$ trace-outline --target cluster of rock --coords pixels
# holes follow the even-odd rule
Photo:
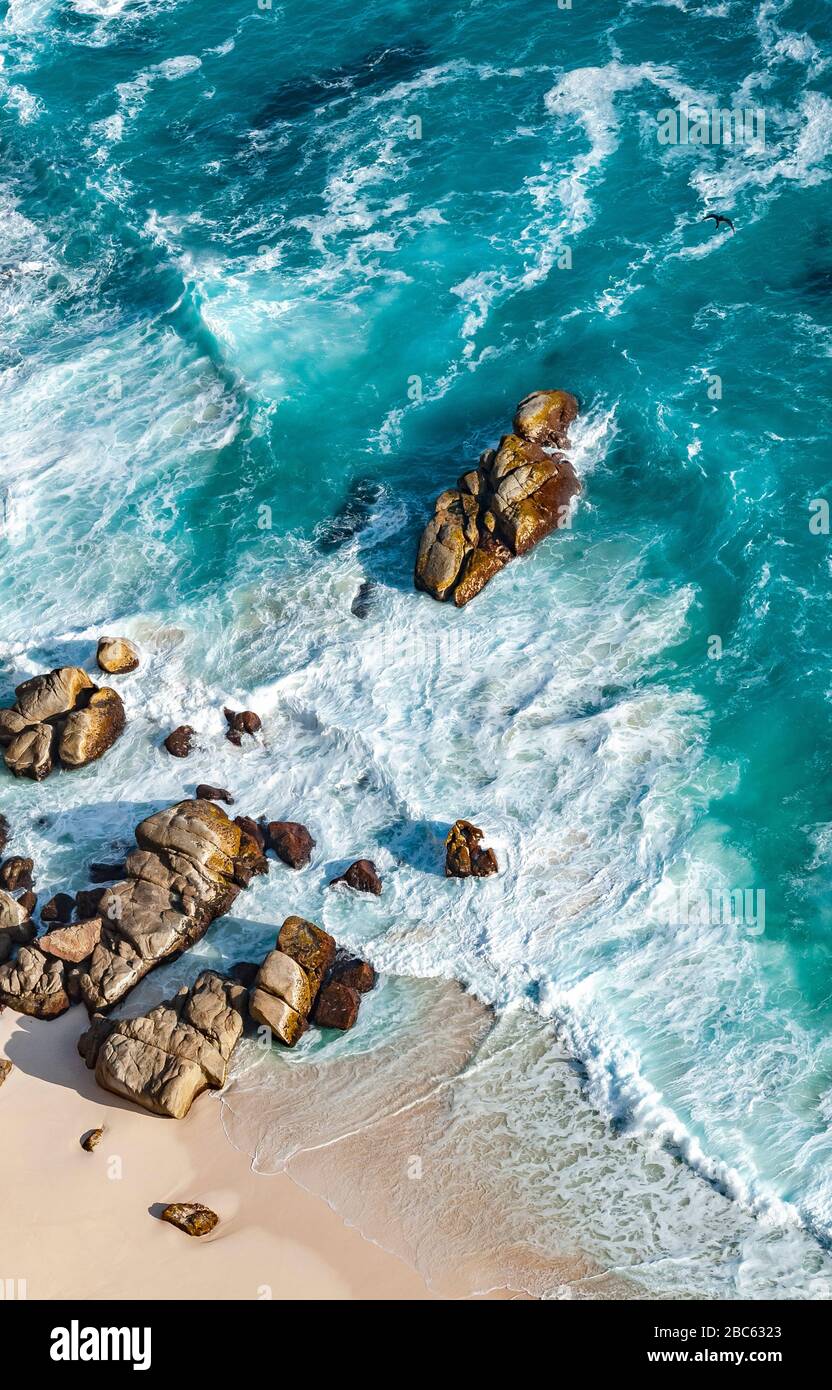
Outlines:
[[[267,864],[257,843],[212,801],[186,801],[151,815],[136,827],[137,849],[126,857],[124,879],[111,886],[78,894],[74,902],[68,895],[57,895],[44,909],[42,919],[57,923],[45,935],[22,944],[15,961],[0,966],[0,1002],[35,1017],[53,1017],[65,1011],[75,999],[82,999],[90,1011],[112,1009],[151,969],[199,941],[214,919],[226,912],[253,875],[267,872]],[[80,920],[69,922],[73,907]]]
[[[36,926],[32,918],[37,900],[32,890],[33,860],[14,856],[0,864],[0,964],[6,963],[15,946],[27,946],[36,936]]]
[[[481,848],[483,833],[478,827],[468,821],[460,819],[454,823],[445,841],[446,849],[445,872],[446,876],[460,878],[489,876],[498,872],[498,864],[493,850]]]
[[[375,973],[369,964],[338,950],[334,939],[314,924],[296,916],[285,920],[278,936],[276,949],[269,952],[260,966],[244,963],[234,969],[237,979],[226,978],[213,971],[202,973],[192,988],[185,988],[141,1017],[114,1020],[97,1011],[77,1044],[80,1053],[102,1087],[164,1117],[183,1118],[200,1092],[225,1085],[230,1058],[244,1031],[247,1016],[256,1024],[265,1024],[280,1042],[293,1047],[313,1020],[319,1027],[346,1029],[355,1024],[362,994],[375,986]]]
[[[287,1046],[294,1046],[306,1029],[310,1019],[321,1028],[351,1029],[357,1020],[362,994],[375,986],[375,973],[369,964],[338,950],[335,939],[313,923],[292,915],[284,921],[277,938],[276,948],[268,954],[254,977],[249,998],[249,1012],[253,1019],[269,1027],[273,1035]]]
[[[514,417],[513,433],[503,436],[497,448],[484,451],[477,467],[458,478],[457,487],[445,491],[437,498],[433,516],[423,531],[416,562],[415,585],[442,602],[452,597],[457,608],[466,605],[513,557],[525,554],[554,529],[568,524],[572,500],[581,488],[572,464],[558,450],[568,446],[567,430],[579,411],[575,397],[564,391],[536,391],[519,403]]]
[[[117,740],[125,728],[125,711],[120,695],[113,688],[97,686],[82,668],[64,667],[29,679],[15,688],[15,705],[0,710],[0,745],[5,747],[4,760],[11,773],[39,781],[48,776],[56,764],[69,768],[80,768],[101,757]]]

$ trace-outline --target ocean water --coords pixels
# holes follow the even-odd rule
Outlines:
[[[37,786],[3,780],[0,801],[45,893],[86,884],[85,865],[128,844],[136,820],[205,779],[231,787],[243,812],[304,820],[318,840],[311,866],[297,875],[276,865],[187,958],[156,973],[129,1001],[133,1012],[209,962],[262,952],[285,913],[299,910],[372,959],[385,976],[349,1038],[307,1037],[292,1056],[242,1048],[225,1106],[227,1132],[265,1171],[284,1166],[441,1287],[464,1293],[502,1281],[540,1296],[832,1297],[832,843],[829,536],[815,524],[830,487],[832,37],[829,0],[651,0],[443,4],[145,0],[20,0],[0,6],[0,454],[0,698],[32,672],[91,659],[101,631],[130,635],[143,647],[142,669],[121,681],[130,727],[104,762]],[[583,403],[571,453],[585,487],[574,521],[457,613],[412,590],[414,548],[435,496],[508,428],[516,400],[539,386],[572,389]],[[658,113],[680,105],[763,110],[764,144],[661,144]],[[441,839],[457,815],[481,824],[503,870],[483,883],[445,881]],[[328,879],[358,855],[374,858],[386,883],[378,901],[327,890]],[[263,736],[235,750],[221,737],[227,701],[261,712]],[[168,758],[159,742],[180,721],[197,727],[201,745],[186,764]],[[743,889],[753,908],[731,923],[689,906]],[[701,219],[711,209],[734,219],[735,235]],[[351,610],[365,584],[366,617]]]

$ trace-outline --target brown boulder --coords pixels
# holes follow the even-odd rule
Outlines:
[[[212,800],[224,803],[230,805],[234,805],[234,799],[227,790],[207,784],[198,784],[195,795],[197,800]]]
[[[8,744],[4,757],[5,764],[16,777],[27,777],[36,781],[44,780],[53,769],[53,748],[55,737],[55,730],[49,725],[42,723],[35,723],[27,727]]]
[[[310,861],[311,853],[316,843],[307,828],[300,823],[288,821],[284,822],[273,821],[267,824],[266,831],[269,846],[282,861],[294,869],[304,868]]]
[[[65,1012],[70,1007],[70,1000],[65,988],[64,965],[62,961],[48,958],[34,947],[24,947],[19,950],[16,960],[0,967],[0,1002],[23,1014],[43,1019],[51,1019]]]
[[[567,392],[559,390],[544,390],[531,393],[520,402],[515,413],[513,427],[515,433],[538,444],[561,448],[568,447],[567,430],[578,414],[578,403],[575,397]]]
[[[18,904],[22,907],[29,917],[31,918],[34,913],[37,903],[37,895],[30,889],[18,895],[17,900]]]
[[[234,818],[234,824],[238,826],[244,833],[254,840],[258,847],[260,852],[263,853],[267,847],[266,838],[263,827],[250,817],[244,816],[238,816]]]
[[[9,1075],[13,1068],[13,1064],[8,1060],[4,1058],[0,1058],[0,1087],[3,1084]]]
[[[219,1218],[212,1210],[199,1203],[187,1202],[189,1203],[174,1203],[166,1206],[161,1215],[162,1220],[176,1227],[192,1237],[201,1237],[211,1232],[218,1225]]]
[[[371,991],[374,987],[376,982],[376,973],[372,965],[361,959],[346,953],[339,953],[329,975],[329,981],[335,981],[347,986],[361,994]]]
[[[55,669],[48,673],[33,677],[16,687],[16,708],[29,725],[42,723],[76,709],[82,702],[80,698],[85,691],[93,691],[95,687],[90,677],[79,667],[65,667]]]
[[[457,820],[452,827],[446,839],[446,854],[445,875],[451,877],[487,876],[498,872],[498,866],[493,850],[479,847],[484,833],[477,827],[466,820]]]
[[[184,725],[176,728],[164,739],[164,746],[171,755],[180,758],[186,758],[191,751],[195,730],[190,726]]]
[[[100,669],[109,674],[125,674],[137,669],[140,663],[138,651],[134,644],[127,639],[103,636],[98,640],[97,651],[97,662]]]
[[[311,1004],[311,993],[309,979],[305,971],[292,957],[276,949],[268,954],[259,969],[255,982],[255,988],[280,998],[296,1012],[304,1016],[308,1014]]]
[[[119,694],[111,688],[103,687],[94,691],[85,707],[71,712],[67,717],[58,747],[58,757],[65,766],[72,768],[82,767],[98,759],[113,745],[123,732],[126,721],[124,706]]]
[[[331,880],[330,886],[343,883],[358,891],[379,895],[382,891],[382,882],[372,861],[365,859],[356,861],[342,874]]]
[[[4,890],[0,890],[0,930],[8,934],[12,944],[28,945],[34,937],[35,933],[34,923],[30,920],[31,915],[27,909],[26,904],[14,899],[11,894]]]
[[[245,733],[252,736],[262,728],[262,722],[259,716],[253,711],[248,710],[242,711],[235,711],[225,708],[223,712],[229,727],[227,736]]]
[[[58,928],[38,938],[38,947],[46,954],[73,964],[79,964],[89,958],[100,941],[102,933],[102,922],[100,918],[94,918],[89,920]]]
[[[269,1027],[273,1035],[287,1046],[294,1046],[305,1030],[305,1018],[291,1007],[283,1000],[265,990],[255,987],[249,994],[248,1004],[250,1017],[255,1021]]]
[[[10,892],[20,889],[31,888],[33,883],[33,873],[34,865],[32,859],[19,856],[13,856],[6,860],[0,867],[0,888]]]
[[[45,923],[57,922],[68,923],[71,919],[75,906],[75,898],[63,892],[59,892],[49,899],[41,911],[41,921]]]
[[[357,1019],[361,1000],[361,996],[358,991],[339,981],[334,980],[326,984],[320,991],[315,1002],[313,1013],[313,1020],[319,1027],[346,1030],[353,1027]]]
[[[335,940],[327,933],[309,921],[293,915],[284,920],[277,939],[277,949],[292,957],[310,975],[313,996],[327,970],[334,961],[336,950]]]
[[[87,1152],[93,1152],[102,1138],[104,1132],[103,1128],[99,1127],[91,1130],[82,1136],[80,1142],[81,1148]]]
[[[12,708],[1,708],[0,713],[0,746],[6,746],[11,742],[28,727],[28,721],[16,710]]]

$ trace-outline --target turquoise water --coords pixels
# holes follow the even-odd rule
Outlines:
[[[146,659],[125,689],[131,728],[107,762],[38,787],[3,782],[3,806],[53,886],[82,885],[84,861],[127,839],[139,813],[208,779],[233,787],[244,810],[306,820],[319,842],[310,870],[259,884],[219,940],[234,956],[294,907],[320,919],[391,972],[462,979],[488,1003],[521,1005],[551,1020],[586,1067],[585,1098],[615,1128],[669,1147],[768,1226],[802,1224],[813,1242],[832,1238],[828,1127],[832,1116],[832,811],[828,633],[831,543],[808,524],[830,484],[832,46],[829,3],[533,3],[280,5],[32,0],[2,7],[0,443],[4,563],[0,587],[0,694],[46,664],[89,659],[102,629],[137,637]],[[502,575],[463,614],[444,610],[410,588],[416,540],[436,494],[507,428],[517,399],[540,385],[574,390],[584,406],[573,453],[585,490],[572,528]],[[764,108],[765,147],[659,144],[657,112],[678,103]],[[764,931],[668,917],[657,908],[673,888],[765,892]],[[459,814],[482,823],[506,870],[487,884],[448,885],[437,871],[444,829]],[[374,857],[387,880],[384,898],[367,906],[325,891],[331,869],[360,854]],[[261,744],[234,751],[220,737],[226,699],[258,708],[267,726]],[[199,728],[204,746],[185,768],[158,751],[160,738],[183,719]],[[359,585],[373,582],[365,620],[350,612]],[[701,220],[709,209],[734,218],[735,236]]]

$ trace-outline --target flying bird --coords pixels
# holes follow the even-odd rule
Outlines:
[[[703,220],[713,219],[716,224],[716,229],[718,229],[720,224],[724,224],[731,228],[732,233],[736,230],[731,219],[723,215],[714,213],[710,213],[705,216]]]

